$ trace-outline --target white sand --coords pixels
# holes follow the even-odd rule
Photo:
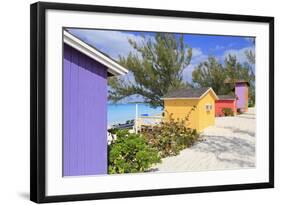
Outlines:
[[[158,164],[152,168],[153,171],[160,172],[170,172],[193,171],[218,170],[223,169],[251,168],[255,167],[255,112],[254,108],[250,108],[248,112],[234,117],[220,117],[216,118],[215,126],[209,127],[205,129],[201,136],[203,140],[197,143],[192,147],[182,150],[179,155],[162,159],[162,163]]]

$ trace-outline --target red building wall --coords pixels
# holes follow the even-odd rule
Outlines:
[[[217,100],[215,103],[215,116],[224,116],[224,115],[222,111],[223,108],[231,108],[233,111],[235,115],[236,113],[236,100]]]

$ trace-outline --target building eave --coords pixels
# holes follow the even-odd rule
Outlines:
[[[215,99],[216,100],[220,99],[218,97],[212,88],[210,87],[208,90],[199,97],[172,97],[168,98],[170,97],[164,97],[160,99],[163,100],[177,100],[175,99],[184,100],[188,99],[193,100],[199,100],[203,98],[209,91],[214,95]]]
[[[193,100],[197,100],[201,99],[197,97],[198,98],[194,98],[182,97],[172,97],[170,98],[159,98],[162,100],[177,100],[175,99],[180,100],[184,100],[188,99]]]
[[[128,73],[128,70],[101,52],[89,45],[73,35],[68,32],[64,30],[63,35],[64,39],[63,37],[64,43],[65,43],[81,52],[82,53],[86,55],[95,60],[103,65],[108,68],[108,72],[113,75],[115,76],[118,75],[123,75]]]
[[[200,96],[200,99],[204,97],[210,90],[213,95],[214,95],[216,101],[217,100],[219,99],[217,95],[211,87],[204,93],[204,94]]]
[[[215,101],[235,101],[237,99],[218,99]]]

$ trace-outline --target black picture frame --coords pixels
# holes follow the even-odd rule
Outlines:
[[[39,2],[31,5],[30,10],[30,200],[39,203],[84,200],[91,200],[115,198],[148,196],[176,194],[196,193],[201,192],[211,192],[252,189],[270,188],[274,188],[274,17],[224,14],[182,11],[135,8],[117,7],[90,5],[75,4],[55,3]],[[45,125],[46,109],[46,84],[45,77],[46,73],[45,66],[45,40],[46,10],[50,9],[57,10],[79,11],[109,13],[113,13],[160,16],[202,19],[227,20],[240,21],[269,23],[269,105],[270,103],[269,112],[269,181],[261,183],[238,184],[228,185],[179,188],[148,190],[101,193],[80,194],[53,196],[46,196],[46,182],[45,163],[46,137],[45,139],[46,129]]]

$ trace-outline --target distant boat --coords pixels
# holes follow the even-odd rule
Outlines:
[[[135,124],[135,120],[127,120],[126,122],[121,124],[122,123],[116,124],[111,126],[111,129],[126,129],[133,128],[134,124]]]

